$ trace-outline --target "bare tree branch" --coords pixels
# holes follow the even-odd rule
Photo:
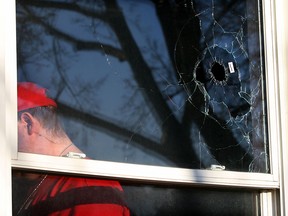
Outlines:
[[[38,17],[34,14],[25,6],[23,6],[26,10],[30,17],[30,20],[37,24],[41,25],[42,27],[46,29],[46,31],[50,33],[49,34],[65,41],[71,43],[75,50],[81,51],[85,50],[89,50],[93,51],[98,50],[105,53],[106,55],[110,55],[115,57],[122,61],[126,60],[126,55],[121,51],[123,50],[114,47],[108,44],[96,42],[94,41],[86,41],[78,39],[70,34],[66,34],[66,33],[55,28],[51,25],[46,22],[44,22],[42,18]]]

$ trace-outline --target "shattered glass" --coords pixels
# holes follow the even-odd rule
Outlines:
[[[17,0],[17,38],[18,80],[35,82],[47,88],[49,93],[57,102],[62,119],[67,132],[75,144],[92,159],[140,164],[199,169],[209,169],[213,165],[217,165],[226,170],[269,173],[269,160],[266,111],[265,80],[262,46],[261,19],[261,3],[257,0],[143,0],[139,1],[125,0],[76,0],[72,1],[58,0],[53,1]]]

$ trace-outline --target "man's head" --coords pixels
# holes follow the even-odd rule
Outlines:
[[[60,125],[57,117],[56,110],[57,106],[55,101],[50,98],[46,95],[46,89],[43,88],[33,83],[29,82],[23,82],[17,84],[18,96],[18,145],[19,151],[25,152],[36,153],[44,153],[46,147],[45,142],[49,142],[53,143],[56,137],[65,137],[65,133]]]

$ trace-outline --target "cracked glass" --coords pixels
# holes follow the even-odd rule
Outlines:
[[[17,81],[28,81],[36,83],[46,88],[48,93],[58,104],[58,111],[66,131],[71,139],[90,159],[139,164],[198,169],[216,169],[249,172],[270,172],[267,130],[264,62],[261,25],[261,3],[257,0],[195,0],[191,1],[179,0],[106,0],[43,1],[33,0],[16,0],[17,30]]]

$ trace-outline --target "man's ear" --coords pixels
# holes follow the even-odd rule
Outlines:
[[[26,125],[27,129],[27,133],[30,135],[32,134],[33,130],[32,131],[34,124],[34,118],[30,113],[26,112],[25,112],[23,113],[22,113],[20,117],[20,121]]]

